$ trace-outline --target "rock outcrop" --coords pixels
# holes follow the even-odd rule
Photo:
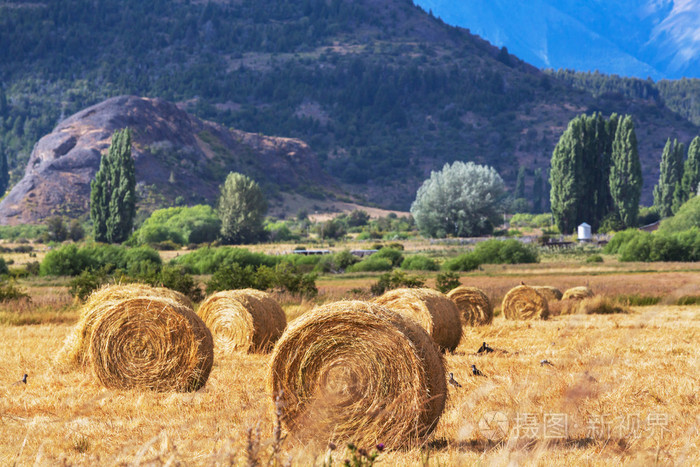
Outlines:
[[[330,179],[322,170],[315,155],[304,142],[295,139],[271,137],[234,130],[192,116],[167,101],[131,96],[119,96],[85,109],[61,122],[52,133],[43,137],[34,147],[23,178],[0,204],[0,224],[38,223],[53,215],[77,217],[89,212],[90,183],[99,167],[101,155],[106,153],[114,130],[129,127],[133,132],[133,156],[135,160],[139,207],[149,210],[178,203],[214,203],[221,183],[230,171],[241,172],[254,178],[271,197],[284,192],[302,192],[311,186],[332,189]]]

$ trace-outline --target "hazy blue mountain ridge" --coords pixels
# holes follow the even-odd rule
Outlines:
[[[683,77],[700,77],[700,0],[651,0],[639,1],[625,0],[612,2],[597,0],[533,0],[529,2],[506,0],[416,0],[417,4],[450,24],[467,28],[498,46],[507,46],[510,52],[541,68],[567,68],[582,71],[599,71],[627,76],[676,79]]]

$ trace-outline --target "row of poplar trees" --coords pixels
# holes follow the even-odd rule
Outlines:
[[[617,226],[627,227],[636,226],[642,186],[642,173],[633,121],[630,115],[620,116],[613,114],[608,120],[599,113],[591,115],[580,115],[571,121],[554,149],[551,161],[550,182],[550,199],[553,218],[560,231],[564,233],[572,232],[580,223],[587,222],[595,231],[607,218]]]
[[[664,148],[661,159],[659,180],[653,191],[654,199],[654,205],[662,218],[675,214],[682,204],[698,193],[698,185],[700,181],[700,137],[695,137],[688,147],[687,156],[684,163],[685,146],[677,141],[668,139]]]

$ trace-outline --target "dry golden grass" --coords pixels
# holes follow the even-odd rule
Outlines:
[[[547,321],[513,322],[497,317],[491,327],[466,328],[456,354],[446,356],[447,368],[463,388],[451,387],[447,407],[432,437],[423,449],[383,453],[380,457],[384,465],[417,465],[428,454],[432,465],[504,465],[510,463],[537,465],[689,465],[700,459],[700,350],[696,344],[700,335],[700,306],[636,308],[633,313],[621,315],[576,315],[555,317]],[[64,460],[69,464],[84,465],[181,461],[191,465],[245,464],[249,429],[260,427],[262,440],[272,439],[274,419],[264,382],[270,355],[239,355],[217,359],[206,387],[192,394],[107,390],[81,371],[62,373],[53,370],[52,359],[71,327],[64,325],[0,326],[0,382],[0,465],[56,464]],[[289,436],[282,446],[281,460],[291,456],[294,465],[318,464],[327,453],[325,442],[302,443]],[[499,351],[478,357],[475,352],[483,340]],[[475,364],[487,377],[470,377],[470,364]],[[271,455],[271,445],[263,443],[261,458]],[[334,453],[336,464],[348,455],[340,449]],[[12,384],[28,372],[28,384]],[[539,364],[544,358],[554,366]]]
[[[382,453],[379,458],[383,465],[418,465],[428,456],[430,465],[693,465],[700,457],[700,347],[700,306],[655,306],[633,308],[630,313],[555,316],[546,321],[508,321],[497,315],[491,327],[465,328],[457,352],[445,356],[447,369],[463,387],[450,387],[446,409],[429,441],[420,449]],[[160,393],[148,391],[104,389],[94,377],[78,370],[61,373],[54,368],[53,359],[72,326],[61,322],[75,322],[78,314],[64,288],[35,283],[29,288],[34,304],[21,306],[18,315],[31,316],[31,320],[13,319],[13,302],[0,305],[0,454],[0,465],[58,464],[92,465],[184,463],[190,465],[245,465],[256,434],[260,429],[260,457],[264,462],[273,455],[275,415],[264,384],[271,355],[243,354],[216,357],[207,385],[195,393]],[[657,272],[606,271],[594,276],[569,267],[494,267],[466,275],[461,282],[483,289],[493,303],[500,303],[506,292],[522,280],[529,285],[551,285],[563,290],[583,283],[595,290],[597,296],[614,297],[635,295],[664,297],[662,303],[672,303],[681,296],[700,295],[697,271],[686,271],[678,264],[659,264]],[[283,306],[289,322],[311,310],[315,304],[356,296],[348,291],[369,286],[377,277],[325,277],[319,282],[320,298],[308,303],[283,295],[275,297]],[[319,465],[329,453],[325,441],[303,442],[288,434],[279,456],[282,463],[291,457],[293,465]],[[475,352],[484,340],[497,352],[477,356]],[[332,453],[336,466],[349,456],[342,447]],[[475,364],[487,377],[471,377],[470,364]],[[15,384],[25,372],[29,374],[28,384]],[[64,311],[52,311],[51,302]],[[16,326],[36,321],[45,324]]]

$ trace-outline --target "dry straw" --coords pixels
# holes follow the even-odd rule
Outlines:
[[[510,290],[503,299],[502,306],[503,313],[506,318],[516,320],[539,319],[547,319],[549,314],[548,303],[546,299],[532,287],[521,285]]]
[[[440,347],[452,351],[458,346],[462,333],[459,311],[455,303],[440,292],[426,288],[402,288],[391,290],[374,300],[375,302],[415,321],[422,326]]]
[[[114,285],[106,286],[93,292],[80,310],[80,319],[73,331],[69,334],[57,356],[56,361],[59,365],[69,368],[86,364],[87,352],[90,337],[96,322],[112,302],[130,298],[144,297],[167,298],[191,309],[192,305],[191,300],[181,293],[170,289],[159,287],[152,287],[142,284],[135,284]]]
[[[460,312],[459,314],[463,325],[472,326],[490,324],[493,320],[493,311],[492,306],[488,298],[483,291],[475,287],[460,286],[448,292],[447,297],[454,301]]]
[[[197,313],[209,328],[214,336],[216,348],[224,352],[267,352],[271,350],[274,344],[282,334],[286,326],[286,317],[280,305],[267,293],[252,289],[219,292],[207,298],[201,305]]]
[[[355,301],[342,301],[315,308],[290,324],[273,351],[268,383],[273,402],[279,395],[283,423],[297,439],[342,442],[354,442],[359,448],[370,448],[379,442],[390,448],[402,448],[421,444],[434,429],[444,408],[447,390],[443,358],[438,348],[426,332],[413,321],[374,303]]]
[[[203,322],[192,309],[166,297],[138,297],[111,301],[96,320],[90,338],[88,357],[95,375],[105,387],[119,389],[145,388],[161,391],[190,391],[199,389],[206,383],[213,364],[213,338]]]
[[[581,300],[585,298],[589,298],[594,296],[593,292],[590,288],[583,286],[575,287],[566,290],[561,300]]]
[[[534,289],[547,299],[549,303],[550,302],[561,300],[563,296],[562,292],[557,288],[550,286],[532,286],[533,290]]]

